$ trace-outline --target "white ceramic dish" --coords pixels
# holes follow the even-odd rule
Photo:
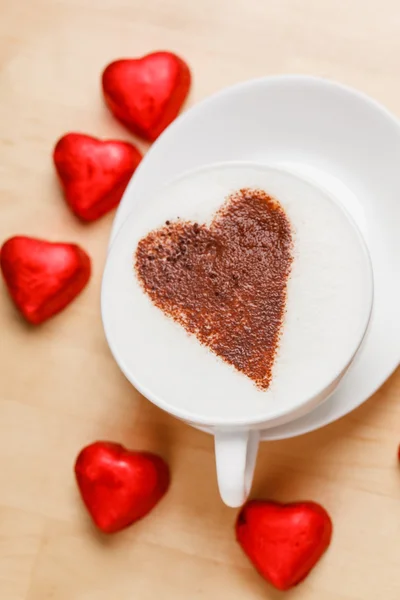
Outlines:
[[[335,198],[321,188],[284,169],[248,162],[230,161],[226,163],[217,163],[188,172],[162,187],[143,210],[132,212],[118,231],[107,258],[102,285],[102,318],[107,340],[115,359],[130,382],[149,400],[190,425],[201,428],[214,435],[218,484],[223,502],[232,507],[241,506],[248,496],[251,485],[260,433],[304,415],[327,399],[337,387],[350,366],[367,330],[373,302],[373,275],[368,250],[362,235],[351,216]],[[278,198],[290,221],[294,232],[293,261],[288,284],[283,330],[274,364],[272,383],[268,390],[260,391],[250,379],[223,362],[154,306],[133,273],[133,254],[143,236],[178,215],[193,222],[208,222],[228,193],[247,188],[259,188]],[[143,267],[148,272],[149,260]]]
[[[368,334],[360,351],[345,378],[332,396],[323,404],[303,417],[263,432],[262,439],[276,439],[290,437],[311,431],[329,423],[352,411],[370,396],[398,365],[400,356],[399,267],[400,179],[400,124],[386,109],[360,93],[335,83],[306,76],[284,76],[258,79],[234,86],[202,102],[184,114],[171,125],[151,148],[127,188],[114,223],[112,238],[130,212],[140,210],[159,187],[187,170],[210,163],[234,160],[256,161],[287,168],[323,186],[344,204],[357,222],[365,237],[372,259],[375,281],[375,297],[373,314]]]

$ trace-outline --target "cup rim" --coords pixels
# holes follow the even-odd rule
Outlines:
[[[131,212],[119,229],[109,249],[103,274],[101,288],[101,316],[106,339],[115,360],[129,382],[147,399],[157,406],[175,417],[197,426],[204,427],[219,427],[233,429],[262,425],[275,426],[298,418],[328,398],[334,391],[354,359],[367,333],[372,314],[374,295],[374,284],[372,263],[368,247],[358,225],[350,213],[333,194],[316,183],[283,167],[272,165],[268,165],[258,161],[240,161],[236,160],[211,163],[192,169],[186,170],[168,182],[157,191],[154,196],[158,195],[161,190],[186,178],[208,170],[234,166],[241,167],[246,166],[263,170],[273,170],[287,174],[319,190],[344,213],[358,239],[366,260],[368,279],[368,301],[367,316],[356,345],[347,361],[335,376],[315,394],[298,403],[293,407],[289,407],[276,412],[272,417],[259,416],[247,419],[239,418],[230,419],[218,417],[210,419],[196,412],[177,407],[165,401],[159,396],[140,383],[140,378],[135,377],[132,373],[113,339],[112,333],[109,329],[107,322],[105,303],[104,299],[108,292],[107,275],[118,240],[122,235],[136,215],[136,211]],[[332,386],[333,382],[337,384]]]

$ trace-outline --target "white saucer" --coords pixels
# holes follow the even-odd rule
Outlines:
[[[170,126],[150,149],[128,186],[115,218],[111,240],[129,213],[140,209],[157,188],[187,170],[214,162],[234,160],[249,160],[282,166],[305,177],[326,188],[340,200],[352,214],[363,232],[371,254],[375,281],[375,297],[372,321],[364,344],[348,373],[335,393],[322,405],[303,417],[284,425],[266,430],[262,439],[278,439],[296,436],[319,428],[345,415],[363,403],[385,380],[399,364],[400,348],[400,123],[384,108],[363,94],[333,82],[306,76],[282,76],[258,79],[231,87],[207,99],[185,113]]]

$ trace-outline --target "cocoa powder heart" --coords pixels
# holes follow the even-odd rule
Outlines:
[[[243,189],[231,195],[217,212],[209,226],[181,220],[166,223],[162,228],[152,231],[138,242],[135,257],[135,270],[141,286],[156,306],[182,326],[217,355],[253,380],[259,388],[266,390],[271,383],[272,370],[285,310],[287,284],[292,262],[292,234],[290,222],[280,203],[259,189]]]

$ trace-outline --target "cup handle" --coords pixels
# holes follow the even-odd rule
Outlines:
[[[220,494],[225,504],[231,507],[239,507],[245,502],[249,494],[253,480],[259,441],[259,431],[245,431],[229,432],[218,430],[214,432],[215,438],[215,446],[217,477]]]

